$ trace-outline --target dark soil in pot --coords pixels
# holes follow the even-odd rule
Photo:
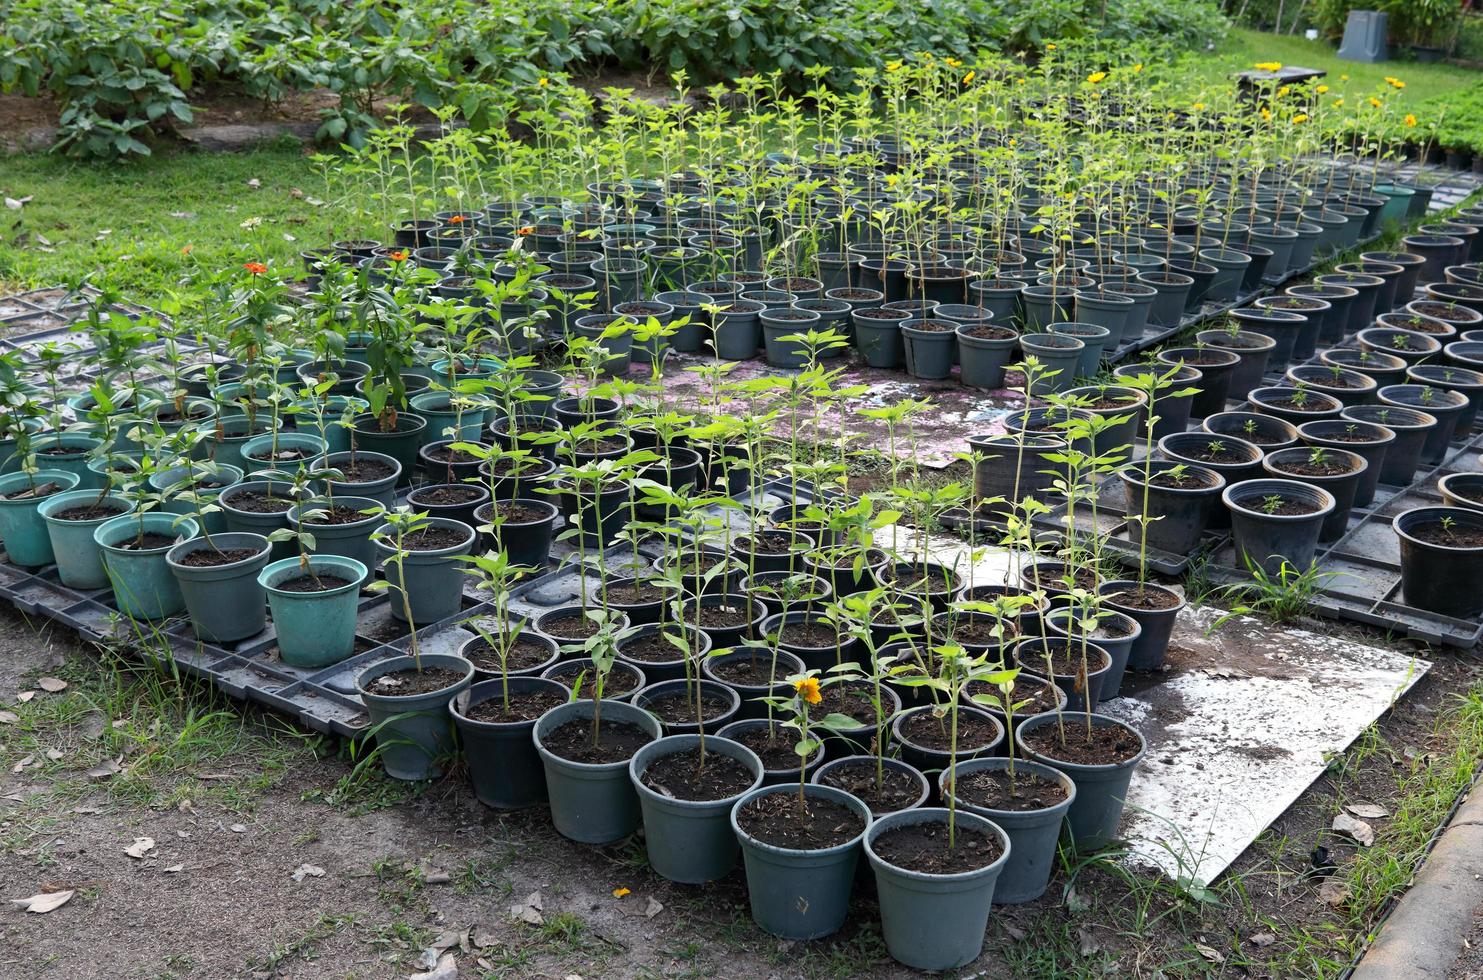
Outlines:
[[[517,636],[509,648],[505,663],[505,669],[512,674],[522,671],[528,671],[541,666],[553,658],[550,647],[532,638]],[[459,654],[474,664],[475,668],[483,673],[498,677],[501,671],[499,655],[486,639],[479,637],[476,642],[470,642],[460,648]],[[492,719],[474,719],[479,720],[496,720]]]
[[[880,834],[872,843],[872,848],[879,858],[899,868],[926,874],[947,875],[975,870],[992,864],[1004,851],[999,837],[972,828],[957,827],[955,837],[955,846],[949,850],[947,844],[949,832],[946,822],[934,822],[895,828]]]
[[[253,491],[243,491],[231,495],[227,502],[234,508],[249,513],[280,513],[288,511],[293,505],[293,500],[279,495],[269,496]]]
[[[1111,765],[1133,759],[1144,747],[1136,737],[1119,726],[1093,726],[1089,734],[1078,713],[1067,713],[1065,717],[1066,743],[1061,742],[1057,726],[1053,724],[1033,729],[1024,737],[1024,744],[1033,751],[1052,759],[1084,765]]]
[[[707,752],[702,760],[699,750],[664,755],[647,766],[642,777],[643,783],[660,794],[682,800],[697,801],[722,800],[739,794],[750,788],[755,780],[752,773],[738,760],[717,752]]]
[[[1030,771],[1026,768],[1018,771],[1012,783],[1006,770],[975,770],[954,780],[953,793],[963,802],[988,809],[1021,812],[1045,809],[1065,800],[1069,794],[1061,782]],[[1067,715],[1068,724],[1074,723],[1075,715]]]
[[[344,482],[353,484],[370,483],[388,478],[395,472],[395,468],[390,465],[377,460],[366,458],[359,458],[352,462],[347,462],[335,466],[344,476]]]
[[[826,849],[850,842],[864,830],[865,822],[861,816],[842,804],[829,800],[813,798],[800,801],[796,793],[777,792],[756,798],[739,808],[736,815],[737,822],[745,832],[760,841],[776,847],[802,851]]]
[[[245,548],[231,548],[219,550],[203,549],[189,552],[176,560],[178,564],[190,567],[213,567],[231,564],[249,559],[259,553],[259,549]]]
[[[874,814],[893,812],[915,806],[926,797],[923,779],[915,769],[894,760],[895,765],[887,764],[880,770],[881,778],[877,780],[878,771],[875,758],[870,756],[857,756],[831,763],[813,781],[847,792],[864,802]]]
[[[793,749],[797,741],[795,730],[783,728],[780,723],[774,725],[771,731],[764,725],[728,732],[725,736],[751,749],[762,761],[764,769],[770,772],[791,772],[796,774],[802,761]],[[819,760],[820,750],[816,750],[808,759],[810,767]]]
[[[643,708],[656,716],[667,725],[696,723],[696,700],[682,688],[677,690],[667,691],[651,698],[646,695],[641,696]],[[730,714],[733,708],[731,699],[702,689],[699,700],[701,714],[707,724]]]
[[[503,724],[533,721],[552,708],[564,703],[567,699],[554,691],[536,690],[510,691],[507,706],[505,698],[497,696],[473,705],[463,712],[464,717],[476,722],[496,724]]]
[[[593,736],[593,726],[589,720],[579,719],[565,723],[542,737],[541,742],[551,753],[569,761],[590,764],[600,764],[620,762],[630,758],[640,748],[652,740],[651,734],[635,725],[604,720],[599,723],[597,740]]]
[[[463,679],[464,674],[448,669],[433,667],[425,667],[421,670],[411,669],[393,671],[376,677],[366,688],[370,693],[390,697],[402,697],[435,692],[455,685]],[[320,580],[327,580],[329,576],[320,575]]]

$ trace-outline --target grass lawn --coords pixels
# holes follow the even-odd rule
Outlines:
[[[1465,87],[1483,78],[1483,73],[1444,64],[1424,64],[1407,61],[1392,61],[1376,64],[1368,64],[1340,59],[1335,46],[1323,40],[1309,42],[1301,36],[1283,36],[1243,29],[1233,29],[1218,51],[1188,56],[1186,63],[1191,69],[1191,82],[1218,83],[1236,72],[1249,69],[1257,62],[1276,61],[1280,63],[1324,70],[1329,74],[1325,81],[1337,90],[1341,87],[1356,92],[1384,86],[1386,76],[1398,77],[1406,83],[1405,99],[1412,104]],[[1342,75],[1349,75],[1349,82],[1342,82]]]

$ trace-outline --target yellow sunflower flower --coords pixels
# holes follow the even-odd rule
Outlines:
[[[807,704],[816,705],[822,701],[822,696],[820,692],[820,683],[818,679],[813,677],[807,677],[794,682],[795,689]]]
[[[1087,81],[1092,84],[1097,84],[1103,81],[1107,77],[1107,73],[1104,71],[1098,71],[1091,74],[1087,77]]]

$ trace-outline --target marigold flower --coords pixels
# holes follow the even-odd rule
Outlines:
[[[187,244],[180,249],[182,255],[189,255],[193,252],[194,248],[194,244]]]
[[[1320,85],[1316,87],[1316,92],[1321,95],[1321,94],[1325,94],[1330,90],[1328,85]]]
[[[398,262],[405,261],[408,256],[408,251],[404,249],[392,251],[389,255],[389,258],[394,262]]]
[[[1307,114],[1303,113],[1299,113],[1293,117],[1291,121],[1295,124],[1300,124],[1306,122],[1309,118]]]
[[[1368,100],[1370,105],[1375,108],[1380,108],[1382,105],[1381,101],[1377,98],[1372,96]]]
[[[963,63],[962,61],[951,57],[949,57],[944,60],[948,66],[954,68],[961,67]]]
[[[963,78],[962,82],[964,85],[968,85],[972,83],[976,76],[976,71],[968,71]]]
[[[1408,127],[1415,127],[1417,124],[1417,119],[1415,115],[1408,113],[1404,119],[1404,124]]]
[[[1046,50],[1052,51],[1056,50],[1057,46],[1055,43],[1048,43],[1046,46]]]
[[[1132,70],[1136,73],[1141,73],[1144,67],[1143,63],[1138,63],[1134,65]]]
[[[537,83],[539,87],[549,87],[549,79],[545,77],[541,77]]]
[[[460,214],[455,214],[449,218],[449,224],[455,224],[453,225],[462,224],[465,220],[465,216]]]
[[[1196,111],[1203,111],[1206,107],[1203,102],[1194,102],[1192,108]]]
[[[1342,107],[1344,103],[1344,97],[1337,97],[1333,102],[1334,107]]]
[[[806,703],[813,705],[819,704],[822,700],[819,679],[812,677],[807,677],[794,682],[795,689],[801,696]]]
[[[1087,81],[1092,84],[1097,84],[1103,81],[1107,77],[1107,73],[1104,71],[1098,71],[1091,74],[1087,77]]]
[[[1278,89],[1276,93],[1277,97],[1283,97],[1289,94],[1290,90],[1290,86],[1284,85]]]
[[[1346,82],[1350,80],[1350,76],[1347,74],[1341,74],[1340,80]]]
[[[1271,118],[1271,113],[1269,109],[1264,107],[1260,109],[1261,118],[1265,121],[1269,121]]]
[[[252,275],[260,275],[265,274],[268,270],[265,264],[258,262],[248,262],[242,267]]]

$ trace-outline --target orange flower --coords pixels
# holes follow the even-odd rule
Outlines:
[[[407,259],[408,255],[408,251],[404,249],[392,251],[389,255],[389,258],[394,262],[401,262]]]
[[[528,225],[519,228],[515,231],[517,236],[527,236],[533,233],[534,229],[534,226]]]
[[[258,262],[249,262],[244,264],[243,268],[253,275],[260,275],[265,274],[268,270],[265,264]]]
[[[455,225],[463,223],[466,217],[460,214],[455,214],[449,218],[449,224],[453,224]]]
[[[632,893],[628,887],[619,887],[612,890],[612,895],[616,898],[620,899]]]
[[[188,256],[193,252],[194,248],[194,244],[187,244],[181,248],[181,254]]]
[[[820,684],[818,678],[808,677],[794,682],[795,689],[802,697],[806,703],[816,705],[822,701],[822,696],[820,692]]]

